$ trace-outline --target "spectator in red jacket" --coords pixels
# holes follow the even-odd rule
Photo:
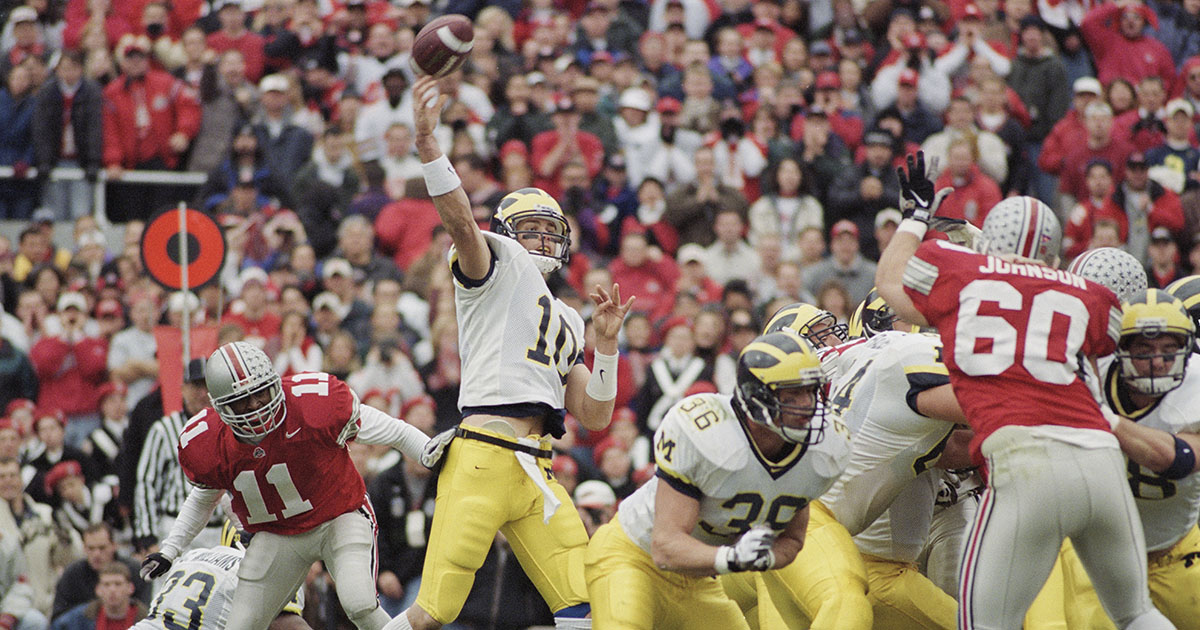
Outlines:
[[[1104,102],[1092,102],[1084,112],[1084,121],[1086,133],[1082,143],[1080,138],[1068,139],[1070,148],[1066,155],[1060,183],[1060,191],[1076,199],[1082,198],[1086,194],[1085,177],[1088,164],[1095,159],[1103,159],[1113,166],[1114,176],[1118,180],[1123,179],[1125,159],[1133,152],[1133,147],[1127,142],[1113,137],[1112,131],[1113,123],[1112,109]]]
[[[661,250],[650,245],[645,231],[626,228],[623,232],[619,256],[609,264],[609,269],[614,282],[620,285],[628,294],[637,296],[634,305],[635,310],[646,313],[653,322],[665,316],[672,310],[674,296],[673,289],[680,274],[677,264],[670,256],[663,254]]]
[[[955,190],[954,194],[947,198],[939,208],[939,215],[954,218],[963,218],[977,226],[981,226],[986,215],[994,205],[1002,200],[1003,196],[996,181],[981,171],[977,165],[978,157],[976,144],[972,139],[963,137],[951,142],[947,151],[947,167],[937,180],[935,188],[940,189],[951,185]]]
[[[1166,130],[1164,122],[1165,116],[1166,89],[1161,78],[1157,76],[1149,76],[1142,79],[1135,87],[1137,106],[1123,113],[1114,120],[1114,136],[1131,142],[1137,151],[1147,151],[1163,142]]]
[[[40,382],[38,406],[61,408],[68,419],[65,440],[68,445],[78,448],[99,425],[98,402],[99,387],[107,380],[107,343],[103,338],[88,336],[85,332],[88,311],[86,299],[79,292],[66,292],[60,296],[57,303],[59,327],[43,325],[44,335],[31,349],[30,357]]]
[[[1085,179],[1087,194],[1079,199],[1069,215],[1069,220],[1064,229],[1062,248],[1067,258],[1073,258],[1091,248],[1096,224],[1101,221],[1112,221],[1117,227],[1117,241],[1124,244],[1125,234],[1120,228],[1120,222],[1125,219],[1124,212],[1112,199],[1113,184],[1112,165],[1103,159],[1096,159],[1088,164]]]
[[[201,109],[191,89],[181,81],[164,72],[150,68],[149,58],[150,44],[145,36],[127,36],[118,49],[122,74],[106,86],[103,93],[103,160],[110,180],[119,180],[126,169],[174,169],[199,129],[201,118]],[[117,221],[132,218],[145,218],[153,211],[163,193],[147,187],[115,184],[109,186],[110,199],[107,206],[112,220]]]
[[[1124,78],[1135,83],[1148,76],[1157,75],[1168,85],[1173,84],[1175,77],[1175,67],[1169,51],[1160,41],[1145,34],[1147,23],[1157,28],[1157,19],[1153,12],[1138,0],[1099,4],[1090,10],[1080,26],[1081,32],[1094,58],[1100,80],[1105,84],[1116,78]]]
[[[1099,81],[1092,77],[1082,77],[1074,81],[1072,107],[1053,127],[1043,143],[1043,147],[1038,159],[1038,168],[1053,177],[1061,177],[1065,163],[1066,156],[1071,147],[1078,143],[1078,139],[1086,136],[1086,129],[1083,122],[1083,114],[1087,106],[1101,98],[1104,89]]]
[[[232,49],[240,51],[244,57],[246,78],[252,82],[258,82],[263,75],[265,63],[265,40],[262,36],[247,29],[245,23],[245,15],[238,0],[218,0],[213,3],[221,26],[219,30],[208,35],[207,46],[219,54]]]
[[[588,178],[595,178],[603,166],[604,148],[598,137],[591,133],[579,130],[580,115],[569,97],[561,96],[554,101],[552,109],[554,129],[537,134],[533,139],[531,161],[535,174],[534,185],[559,198],[562,192],[558,183],[562,167],[574,158],[582,158],[587,168]]]

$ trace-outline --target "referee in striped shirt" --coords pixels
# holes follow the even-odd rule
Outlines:
[[[160,540],[166,536],[188,494],[190,487],[178,459],[179,436],[189,418],[203,410],[209,403],[204,374],[204,358],[195,358],[187,363],[182,390],[182,401],[184,409],[164,416],[150,426],[137,466],[133,500],[133,535],[136,550],[155,551]],[[214,512],[213,520],[193,543],[193,547],[210,547],[219,545],[221,521],[220,512]]]

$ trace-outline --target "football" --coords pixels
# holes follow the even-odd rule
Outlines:
[[[471,20],[463,15],[451,14],[439,17],[431,21],[420,30],[413,43],[412,60],[418,71],[436,77],[442,77],[458,69],[467,59],[473,47],[474,35]]]

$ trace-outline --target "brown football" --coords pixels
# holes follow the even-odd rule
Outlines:
[[[437,77],[445,76],[462,66],[472,50],[474,37],[472,23],[466,16],[455,14],[440,16],[431,21],[420,30],[413,43],[412,60],[417,69],[423,73]]]

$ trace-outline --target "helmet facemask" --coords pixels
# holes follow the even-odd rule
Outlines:
[[[823,440],[826,423],[823,388],[818,385],[792,384],[775,387],[756,381],[740,383],[735,392],[735,404],[748,419],[769,429],[788,442],[809,445],[815,445]],[[780,398],[780,390],[807,388],[812,389],[812,404],[806,405],[786,404]],[[809,417],[808,421],[804,427],[788,426],[781,421],[785,413]]]
[[[1121,338],[1121,346],[1114,355],[1119,361],[1119,375],[1122,381],[1138,392],[1146,395],[1161,396],[1179,387],[1184,380],[1187,364],[1192,348],[1190,336],[1168,332],[1156,333],[1141,332]],[[1168,334],[1179,339],[1178,348],[1171,352],[1143,353],[1135,354],[1131,347],[1140,338],[1158,338]],[[1143,374],[1136,369],[1135,362],[1145,362],[1149,373]],[[1163,369],[1155,369],[1155,358],[1171,363]]]
[[[252,386],[244,391],[236,392],[219,397],[210,397],[211,402],[222,419],[238,438],[255,440],[264,437],[276,428],[281,422],[284,416],[284,395],[282,390],[281,379],[278,374],[273,374],[272,377]],[[247,401],[265,391],[269,393],[269,398],[267,403],[240,413],[233,408],[243,401]]]
[[[570,259],[570,228],[556,201],[543,190],[535,188],[524,188],[506,195],[493,216],[491,226],[494,233],[513,238],[525,247],[525,240],[535,238],[539,241],[537,250],[527,248],[541,274],[548,274],[558,269]],[[520,229],[521,222],[536,218],[551,222],[555,227],[555,231]],[[548,252],[539,251],[549,244]]]

